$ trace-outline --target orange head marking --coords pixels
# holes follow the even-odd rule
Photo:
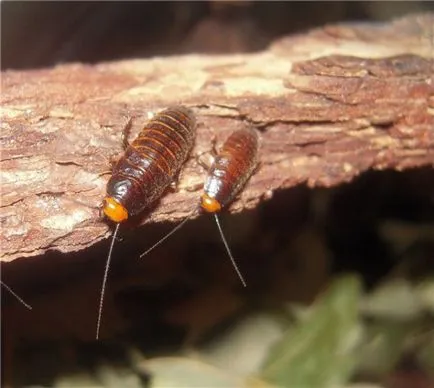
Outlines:
[[[201,201],[200,205],[203,210],[209,213],[216,213],[220,211],[221,209],[221,204],[214,198],[213,198],[206,194],[201,195]]]
[[[128,212],[124,206],[120,204],[117,200],[112,197],[106,197],[103,202],[102,209],[103,213],[112,221],[118,223],[125,221],[128,217]]]

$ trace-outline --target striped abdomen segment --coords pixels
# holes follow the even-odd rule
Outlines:
[[[196,123],[192,112],[184,107],[174,107],[165,110],[156,115],[152,120],[147,123],[138,136],[128,147],[113,169],[112,175],[107,185],[107,197],[112,197],[127,210],[129,216],[137,214],[161,196],[165,190],[173,181],[179,172],[189,153],[194,143]]]
[[[232,201],[242,188],[250,177],[257,166],[258,140],[258,136],[255,130],[251,129],[242,129],[232,133],[222,146],[211,167],[207,176],[204,187],[204,193],[202,197],[202,208],[206,211],[212,212],[220,210],[212,205],[209,209],[204,202],[217,201],[218,205],[222,208]]]

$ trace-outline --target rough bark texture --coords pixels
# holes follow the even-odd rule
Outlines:
[[[195,111],[199,123],[195,148],[180,177],[177,189],[166,194],[139,222],[155,222],[181,219],[196,205],[205,172],[195,161],[194,154],[211,149],[211,139],[216,136],[218,145],[236,128],[254,124],[261,132],[261,167],[229,210],[236,211],[253,207],[276,190],[306,182],[310,186],[331,186],[347,182],[368,169],[401,169],[434,164],[434,14],[412,15],[385,25],[359,24],[329,26],[306,33],[280,39],[263,52],[245,55],[212,56],[196,55],[105,63],[94,66],[72,64],[44,70],[2,73],[1,202],[1,261],[10,261],[18,257],[38,255],[52,248],[64,252],[82,249],[111,234],[109,224],[100,218],[96,208],[104,195],[110,156],[122,153],[121,134],[129,116],[133,118],[132,138],[152,113],[171,104],[185,104]]]

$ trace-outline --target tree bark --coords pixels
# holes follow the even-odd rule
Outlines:
[[[110,225],[100,217],[97,207],[104,195],[110,156],[122,154],[121,135],[128,119],[132,118],[131,138],[135,136],[151,113],[175,103],[190,106],[197,116],[198,124],[196,143],[190,159],[182,170],[176,190],[170,191],[136,222],[178,221],[196,206],[206,172],[196,162],[194,155],[211,149],[211,141],[215,136],[219,145],[234,129],[249,125],[257,127],[261,134],[260,167],[229,210],[234,212],[253,207],[277,190],[305,183],[311,187],[320,186],[329,187],[349,181],[366,170],[391,168],[399,170],[434,164],[434,14],[414,15],[385,24],[352,24],[328,26],[278,40],[262,53],[232,55],[194,55],[103,63],[93,66],[78,64],[59,65],[53,69],[2,72],[2,146],[1,261],[10,261],[19,257],[39,255],[51,249],[67,252],[87,248],[111,233]]]

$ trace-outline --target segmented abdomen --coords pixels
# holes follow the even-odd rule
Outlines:
[[[134,215],[139,213],[146,207],[160,197],[168,186],[175,179],[187,157],[194,143],[196,122],[193,113],[185,107],[173,107],[165,110],[156,115],[142,130],[137,137],[128,147],[113,169],[112,175],[107,185],[107,195],[113,197],[127,209],[129,215]]]
[[[253,172],[257,164],[258,136],[255,130],[251,129],[241,129],[232,133],[222,146],[211,167],[205,182],[204,191],[209,197],[214,198],[220,203],[221,207],[223,207],[233,200],[247,181]]]

